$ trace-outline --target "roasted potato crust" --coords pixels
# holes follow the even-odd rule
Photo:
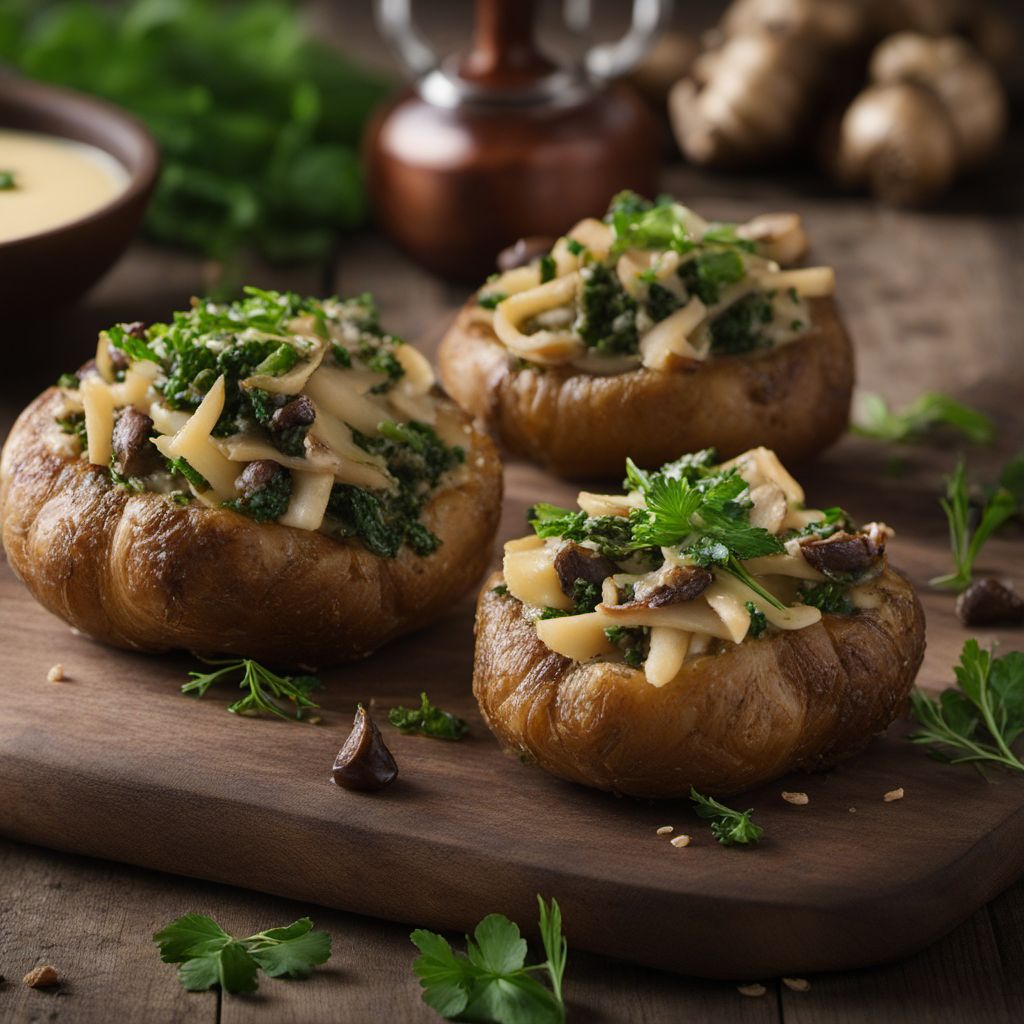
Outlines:
[[[423,510],[423,522],[443,540],[432,556],[420,557],[404,547],[394,560],[376,557],[354,540],[336,541],[320,533],[254,521],[230,510],[176,505],[156,493],[133,493],[112,483],[107,473],[75,455],[55,451],[46,438],[62,438],[53,420],[62,405],[59,391],[49,388],[22,413],[7,440],[0,463],[0,511],[3,521],[3,544],[12,568],[44,607],[92,637],[119,647],[149,651],[184,648],[201,655],[236,654],[287,666],[323,666],[365,656],[385,642],[436,618],[477,581],[489,562],[500,510],[502,486],[500,462],[490,440],[474,429],[466,438],[468,473],[462,485],[438,491]]]
[[[801,630],[779,632],[688,661],[677,678],[660,689],[647,684],[642,671],[611,662],[576,663],[552,652],[539,640],[516,599],[491,592],[502,576],[494,574],[486,583],[478,602],[473,690],[485,719],[503,746],[530,759],[557,776],[613,792],[644,797],[683,797],[691,788],[722,797],[759,785],[796,769],[812,770],[831,766],[857,752],[889,725],[911,689],[924,653],[924,615],[915,593],[904,577],[888,568],[878,582],[884,599],[880,607],[847,616],[826,614],[821,622]]]
[[[566,477],[620,477],[627,455],[644,467],[655,467],[677,457],[679,453],[714,446],[724,460],[759,444],[774,449],[784,463],[798,462],[830,445],[846,429],[854,374],[852,348],[831,299],[809,299],[814,325],[804,337],[788,345],[758,354],[718,358],[669,373],[640,369],[613,376],[594,376],[569,367],[515,370],[513,357],[488,326],[473,319],[477,309],[475,298],[462,309],[438,351],[440,376],[447,391],[462,407],[486,424],[489,431],[509,450]]]

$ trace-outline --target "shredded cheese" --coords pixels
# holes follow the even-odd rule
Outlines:
[[[109,386],[100,376],[88,376],[81,382],[79,390],[84,410],[88,446],[87,451],[89,462],[94,465],[107,467],[111,461],[115,402]]]
[[[318,530],[323,522],[335,477],[330,473],[316,473],[305,471],[292,471],[292,492],[287,511],[277,519],[281,525],[312,531]]]

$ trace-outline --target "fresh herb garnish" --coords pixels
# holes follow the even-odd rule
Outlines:
[[[224,506],[247,516],[260,523],[277,520],[285,513],[289,505],[293,487],[292,477],[289,471],[282,468],[272,476],[268,483],[245,496],[224,502]]]
[[[733,246],[746,252],[753,253],[757,252],[757,244],[753,241],[739,236],[737,225],[729,223],[716,223],[707,228],[702,237],[702,242],[720,245]]]
[[[432,704],[425,691],[420,694],[420,708],[407,708],[400,706],[390,709],[388,713],[388,719],[391,724],[405,734],[418,734],[446,740],[461,740],[469,733],[469,726],[464,720]]]
[[[709,821],[712,833],[721,845],[757,845],[763,834],[763,828],[754,823],[751,817],[752,809],[742,812],[735,811],[710,797],[703,796],[691,787],[690,797],[699,816]]]
[[[585,246],[574,238],[566,238],[566,249],[572,254],[578,256],[582,254],[585,250]]]
[[[499,584],[491,588],[491,593],[501,597],[507,596],[510,592],[506,584]]]
[[[77,390],[81,384],[77,374],[71,373],[61,373],[58,378],[56,384],[57,387],[72,389]]]
[[[649,627],[631,627],[611,626],[604,629],[605,637],[620,650],[627,665],[638,669],[646,659],[649,645]]]
[[[260,969],[271,978],[308,979],[314,967],[327,962],[331,954],[331,937],[327,932],[313,930],[313,921],[304,917],[285,927],[268,929],[242,939],[235,939],[209,917],[193,912],[176,919],[154,934],[153,939],[159,948],[162,962],[179,964],[178,979],[187,991],[204,991],[218,985],[226,994],[249,993],[258,989],[257,973]]]
[[[1024,731],[1024,653],[1016,650],[996,659],[973,638],[965,642],[955,671],[958,687],[947,689],[935,700],[917,687],[911,695],[913,713],[922,728],[908,737],[912,742],[927,746],[933,756],[953,764],[995,765],[1017,772],[1024,772],[1024,762],[1011,748]]]
[[[540,279],[541,283],[547,283],[555,278],[557,269],[555,260],[549,253],[540,258],[539,263]]]
[[[507,298],[506,294],[499,292],[480,293],[478,300],[478,305],[484,309],[493,310],[503,301]]]
[[[201,698],[213,684],[241,674],[239,688],[248,692],[243,697],[229,705],[228,710],[236,714],[257,715],[268,713],[284,720],[301,720],[305,712],[319,707],[309,696],[322,685],[316,677],[306,675],[298,676],[279,676],[253,659],[203,659],[207,664],[220,667],[209,673],[189,672],[190,681],[182,685],[181,690],[184,694],[194,693]],[[289,709],[288,702],[294,707]]]
[[[977,515],[971,507],[964,463],[961,459],[952,475],[946,477],[946,496],[939,500],[948,522],[954,568],[954,572],[931,579],[931,585],[961,591],[971,583],[974,562],[986,541],[1000,526],[1017,513],[1019,504],[1013,492],[1003,485],[999,486],[987,497]]]
[[[472,938],[466,936],[467,954],[456,953],[444,936],[422,929],[412,931],[410,938],[421,954],[413,963],[413,970],[421,983],[423,1001],[445,1019],[457,1021],[474,1021],[483,1024],[563,1024],[566,1012],[562,989],[567,957],[567,943],[562,933],[561,913],[557,901],[551,900],[550,907],[538,896],[540,912],[539,929],[546,957],[543,963],[526,966],[527,944],[516,924],[500,914],[490,914],[477,925]],[[545,974],[551,987],[547,988],[532,976],[541,972]]]
[[[0,172],[0,191],[11,190],[15,189],[17,185],[14,172],[3,168]]]
[[[747,634],[754,638],[758,638],[764,634],[767,629],[767,619],[764,613],[758,609],[756,605],[751,601],[746,601],[745,607],[750,617],[750,626]]]
[[[773,307],[763,293],[755,291],[734,303],[712,320],[709,328],[712,352],[719,355],[735,355],[742,354],[771,345],[762,328],[773,320],[774,314]]]
[[[942,393],[930,392],[920,396],[899,412],[890,410],[884,398],[877,394],[869,393],[862,396],[859,408],[859,414],[852,427],[853,432],[862,436],[890,442],[910,443],[926,439],[941,428],[948,428],[974,443],[987,444],[994,439],[995,429],[991,419],[985,414]]]
[[[605,218],[612,228],[613,236],[612,254],[617,255],[629,249],[647,249],[670,250],[682,253],[690,252],[696,246],[671,197],[663,196],[653,203],[632,192],[624,191],[614,197]]]
[[[649,284],[645,306],[648,316],[656,323],[666,318],[682,306],[682,301],[670,290],[655,281]]]
[[[148,234],[162,242],[198,250],[218,260],[235,260],[242,250],[253,248],[271,262],[317,261],[329,256],[339,231],[364,222],[367,210],[357,150],[366,116],[391,86],[358,68],[307,30],[302,14],[287,0],[210,5],[206,0],[179,0],[163,5],[141,0],[106,5],[61,0],[45,4],[15,3],[0,35],[0,62],[9,62],[28,76],[97,94],[138,115],[157,138],[164,165],[144,223]]]
[[[73,412],[64,417],[58,417],[55,421],[63,433],[69,434],[76,437],[83,451],[88,449],[88,440],[84,412]]]
[[[724,286],[741,280],[746,272],[743,260],[739,253],[733,250],[711,250],[700,254],[680,266],[678,274],[691,294],[696,294],[706,306],[713,305],[719,301]]]

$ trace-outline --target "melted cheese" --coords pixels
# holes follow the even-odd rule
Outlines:
[[[321,366],[306,382],[305,393],[319,408],[327,411],[334,417],[364,434],[375,435],[378,431],[378,423],[388,418],[383,408],[370,397],[363,394],[351,383],[345,370],[328,366]]]
[[[537,620],[536,627],[538,636],[545,645],[554,652],[577,662],[585,662],[595,657],[612,653],[615,648],[604,633],[605,628],[615,624],[611,619],[598,612],[579,615]]]
[[[282,525],[312,531],[318,530],[322,524],[334,482],[334,476],[330,473],[315,473],[303,471],[292,471],[292,493],[287,510],[277,521]]]
[[[652,627],[650,634],[650,642],[649,653],[644,666],[645,675],[648,682],[655,687],[662,687],[676,677],[684,662],[692,639],[692,634],[678,629],[665,627]]]
[[[658,370],[672,369],[674,359],[699,360],[706,358],[709,347],[696,348],[687,337],[705,318],[707,310],[699,298],[694,297],[683,307],[677,310],[657,324],[643,336],[639,343],[643,366]]]
[[[562,592],[560,582],[553,563],[554,551],[546,546],[511,551],[506,545],[503,567],[504,577],[510,593],[524,604],[540,607],[551,607],[562,610],[572,609],[572,600]]]
[[[88,447],[88,459],[91,464],[105,467],[109,465],[112,453],[112,442],[115,402],[109,386],[99,376],[88,376],[81,382],[79,390],[84,410]]]

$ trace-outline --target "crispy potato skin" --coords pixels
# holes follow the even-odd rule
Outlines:
[[[22,413],[8,438],[0,465],[0,512],[3,522],[3,544],[12,567],[41,605],[92,637],[118,647],[148,651],[184,648],[201,655],[236,654],[287,666],[323,666],[365,656],[390,639],[417,628],[439,616],[480,578],[489,562],[500,510],[502,486],[500,463],[492,443],[475,429],[467,437],[467,461],[472,470],[460,486],[439,491],[424,509],[423,522],[443,540],[436,553],[423,559],[404,547],[395,559],[377,558],[354,540],[336,541],[320,533],[256,522],[229,510],[174,505],[160,495],[130,492],[112,484],[108,474],[77,456],[56,451],[45,440],[59,429],[52,422],[62,403],[58,390],[49,388]]]
[[[687,795],[691,786],[711,795],[727,796],[764,783],[796,769],[827,768],[857,752],[890,723],[910,692],[924,653],[924,615],[913,589],[903,576],[888,568],[878,583],[885,596],[881,607],[847,616],[826,615],[819,624],[797,631],[780,632],[686,662],[678,678],[660,689],[647,684],[642,671],[617,663],[575,663],[554,653],[541,642],[515,599],[490,592],[501,576],[495,573],[485,584],[477,608],[474,691],[485,720],[504,747],[534,760],[544,769],[563,778],[613,792],[642,797],[674,798]]]
[[[713,446],[724,460],[759,444],[775,450],[784,464],[798,462],[829,446],[846,429],[854,374],[852,347],[831,299],[810,299],[814,327],[797,342],[758,354],[694,362],[673,373],[640,369],[613,376],[593,376],[568,367],[516,370],[508,351],[488,326],[474,321],[475,299],[465,305],[441,343],[439,354],[440,375],[447,392],[466,410],[482,421],[507,449],[568,478],[621,477],[626,457],[652,468],[678,457],[679,453]]]

